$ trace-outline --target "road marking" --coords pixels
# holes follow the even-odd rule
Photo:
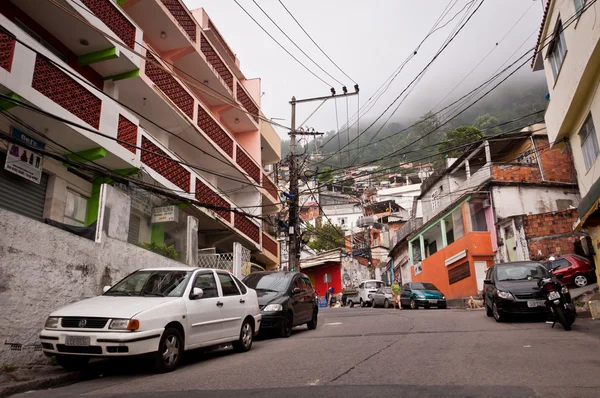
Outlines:
[[[317,379],[316,381],[309,383],[311,386],[315,386],[319,383],[320,379]]]
[[[531,348],[531,345],[525,345],[522,347],[527,348]]]
[[[343,323],[341,322],[331,322],[333,323],[329,323],[325,324],[325,326],[330,325],[340,325]]]

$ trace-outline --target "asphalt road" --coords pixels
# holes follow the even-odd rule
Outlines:
[[[550,397],[600,397],[600,328],[598,322],[590,319],[578,319],[570,333],[542,322],[518,321],[498,324],[481,310],[403,310],[359,308],[322,309],[317,330],[309,331],[304,327],[297,328],[289,339],[272,338],[256,340],[250,353],[238,354],[225,350],[209,353],[190,353],[182,367],[169,374],[153,374],[138,363],[97,362],[93,364],[85,379],[75,384],[52,390],[29,392],[20,397],[72,397],[76,396],[105,397],[200,397],[204,396],[237,397],[245,396],[278,397],[322,396],[329,397]]]

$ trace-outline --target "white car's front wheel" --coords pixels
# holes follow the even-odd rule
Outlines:
[[[252,346],[254,333],[254,329],[250,321],[248,319],[243,322],[241,329],[239,340],[233,343],[233,349],[237,352],[246,352],[250,350]]]
[[[157,371],[162,373],[171,371],[175,369],[179,363],[183,354],[183,339],[179,330],[175,328],[167,328],[164,332],[160,340],[155,364],[155,368]]]

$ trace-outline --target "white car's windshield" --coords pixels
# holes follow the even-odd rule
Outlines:
[[[182,296],[188,281],[191,275],[191,271],[168,271],[164,270],[158,271],[147,270],[145,271],[138,271],[128,276],[113,287],[104,294],[108,296],[147,296],[170,297],[180,297]]]

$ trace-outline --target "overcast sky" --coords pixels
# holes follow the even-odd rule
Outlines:
[[[337,99],[338,119],[336,123],[335,101],[326,102],[305,125],[320,131],[337,130],[347,119],[346,105],[350,116],[356,114],[359,99],[362,106],[415,49],[448,5],[453,7],[442,23],[446,22],[468,4],[470,0],[282,0],[311,36],[340,67],[360,85],[360,97]],[[436,60],[396,113],[392,120],[414,120],[435,106],[493,49],[487,59],[446,99],[445,104],[455,100],[488,78],[521,46],[511,58],[511,62],[534,46],[542,17],[542,0],[485,0],[482,6],[450,45]],[[289,56],[258,27],[233,0],[184,0],[190,9],[203,7],[240,60],[243,73],[249,78],[261,77],[263,111],[269,118],[284,118],[280,123],[290,126],[290,99],[294,94],[298,99],[328,95],[330,87],[317,79]],[[445,27],[429,37],[412,60],[405,67],[361,123],[374,119],[390,104],[430,61],[462,17],[464,11]],[[347,86],[351,92],[353,85],[308,39],[277,0],[255,0],[300,47],[324,69]],[[313,71],[341,92],[341,86],[314,65],[273,25],[251,0],[238,0],[280,43]],[[314,110],[318,103],[298,105],[297,123],[301,122]],[[528,64],[520,73],[522,78],[535,77]],[[287,135],[283,129],[277,129],[283,138]]]

